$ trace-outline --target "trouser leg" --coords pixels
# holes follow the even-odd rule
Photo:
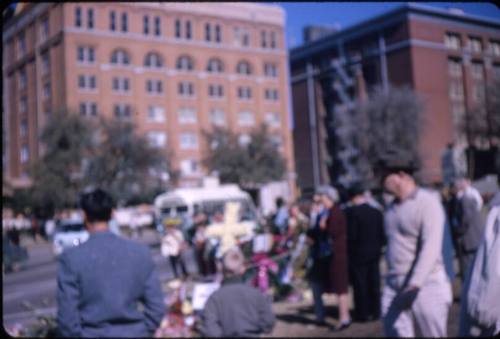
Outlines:
[[[367,286],[368,290],[368,312],[374,319],[378,319],[380,317],[381,301],[380,273],[379,266],[379,260],[377,259],[369,264],[368,269],[368,282]]]
[[[314,303],[314,310],[316,318],[316,320],[320,322],[324,321],[324,307],[322,298],[323,290],[323,286],[322,282],[312,281],[311,280],[310,285],[312,290]]]
[[[362,321],[367,319],[368,315],[368,307],[369,297],[367,292],[369,283],[367,280],[367,267],[364,265],[353,265],[350,270],[351,272],[351,278],[353,290],[354,303],[355,307],[355,316],[356,320]]]
[[[170,262],[172,269],[173,272],[176,279],[178,277],[177,266],[177,256],[169,256]]]
[[[415,337],[413,322],[410,311],[401,309],[399,304],[397,302],[396,296],[397,294],[395,290],[386,284],[383,289],[382,300],[382,316],[384,331],[384,335],[387,337]]]
[[[420,290],[412,306],[412,312],[421,331],[422,336],[427,337],[447,337],[447,323],[449,311],[452,300],[452,294],[451,285],[447,278],[445,273],[443,272],[434,280],[423,286]]]

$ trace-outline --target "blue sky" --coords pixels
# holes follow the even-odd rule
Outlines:
[[[365,20],[391,10],[404,4],[406,2],[276,2],[286,10],[287,18],[287,41],[289,47],[294,47],[302,43],[302,28],[309,24],[334,25],[340,25],[340,28],[346,28]],[[440,8],[445,8],[450,7],[462,9],[467,14],[482,16],[500,21],[500,9],[491,2],[421,2],[422,5],[433,6]]]

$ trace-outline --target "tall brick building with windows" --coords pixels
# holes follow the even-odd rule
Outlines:
[[[202,132],[220,124],[238,133],[247,141],[250,130],[264,122],[268,123],[275,145],[287,159],[288,171],[286,178],[293,187],[294,162],[289,117],[288,62],[284,36],[285,13],[280,6],[246,3],[94,3],[30,3],[3,26],[3,120],[4,146],[3,153],[4,177],[16,187],[27,183],[27,165],[38,158],[42,149],[37,137],[52,111],[65,107],[91,119],[97,116],[112,116],[133,121],[153,146],[173,151],[173,167],[181,171],[181,185],[195,185],[206,171],[201,162],[208,150]]]
[[[363,95],[375,85],[410,85],[425,102],[419,148],[423,163],[422,178],[429,183],[441,180],[441,156],[448,143],[453,142],[462,149],[475,140],[468,140],[458,127],[466,111],[473,109],[485,99],[485,84],[492,76],[500,74],[500,21],[474,16],[451,10],[443,10],[415,4],[405,5],[387,13],[345,29],[306,43],[290,51],[292,91],[294,119],[294,141],[298,186],[305,192],[322,183],[335,183],[342,179],[335,162],[350,150],[334,153],[330,149],[331,137],[335,132],[336,116],[359,95]]]

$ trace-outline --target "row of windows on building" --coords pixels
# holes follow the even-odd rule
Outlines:
[[[160,16],[147,15],[143,15],[142,20],[142,33],[145,35],[153,35],[159,37],[162,35],[162,21]],[[128,17],[128,12],[117,13],[116,11],[109,11],[109,30],[113,32],[120,32],[125,33],[129,32]],[[75,7],[75,17],[74,25],[79,28],[85,27],[91,31],[95,28],[94,8],[88,8],[85,14],[81,7]],[[176,39],[193,40],[193,28],[191,20],[186,20],[176,19],[174,22],[174,33]],[[222,27],[219,23],[206,22],[203,26],[204,30],[204,41],[208,42],[221,43],[223,34]],[[233,44],[246,47],[250,45],[250,33],[248,29],[237,26],[233,28]],[[260,47],[273,49],[277,48],[277,35],[275,31],[271,30],[260,30]],[[86,21],[83,19],[86,13]]]
[[[80,63],[95,63],[95,51],[94,47],[86,46],[79,46],[77,49],[77,61]],[[112,52],[110,60],[110,64],[114,65],[127,66],[131,64],[131,59],[128,53],[122,49],[118,49]],[[164,68],[164,63],[163,59],[157,52],[150,52],[145,55],[143,66],[147,68]],[[180,55],[176,61],[176,70],[191,71],[195,70],[195,64],[193,58],[187,55]],[[224,64],[222,60],[218,58],[212,58],[207,61],[206,71],[212,73],[223,73],[225,70]],[[254,72],[253,68],[249,62],[244,60],[237,63],[235,70],[237,74],[246,75],[252,75]],[[265,62],[263,66],[264,76],[277,78],[278,74],[278,65],[274,63]]]
[[[448,72],[450,76],[457,77],[463,77],[463,64],[461,58],[450,57],[448,60]],[[470,69],[472,78],[479,80],[484,80],[484,73],[485,69],[483,63],[479,61],[472,61],[470,64]],[[493,64],[493,76],[500,76],[500,64]]]
[[[113,92],[124,93],[129,93],[131,90],[130,79],[126,77],[112,77],[112,88]],[[82,90],[87,90],[92,91],[97,89],[96,77],[93,75],[78,75],[78,88]],[[145,83],[145,89],[148,94],[153,94],[160,95],[164,93],[163,81],[157,80],[147,79]],[[194,83],[187,81],[182,81],[178,83],[177,93],[183,97],[195,97],[195,90]],[[209,84],[207,88],[207,93],[210,98],[224,98],[224,86],[219,84]],[[252,88],[245,86],[239,86],[237,89],[237,97],[240,99],[246,100],[252,99]],[[269,101],[278,101],[279,99],[278,90],[266,88],[264,91],[264,98]],[[25,83],[25,73],[20,73],[24,75],[22,83]]]
[[[444,41],[446,47],[452,49],[456,50],[460,50],[462,47],[466,47],[469,50],[475,53],[480,53],[484,51],[484,46],[482,38],[478,37],[468,36],[467,39],[467,45],[463,46],[461,37],[459,33],[449,32],[445,34]],[[500,56],[500,41],[494,40],[489,40],[489,48],[491,53],[495,56]]]
[[[165,109],[160,106],[150,105],[147,110],[146,121],[150,123],[162,123],[166,122],[166,118]],[[194,124],[198,122],[198,115],[195,109],[186,107],[183,107],[178,110],[177,118],[179,124]],[[226,126],[226,112],[219,108],[209,110],[209,119],[212,124],[219,126]],[[132,116],[132,109],[130,104],[115,104],[113,107],[113,113],[116,118],[125,119],[130,119]],[[97,116],[98,114],[97,102],[81,102],[79,106],[79,114],[83,116]],[[250,111],[240,111],[237,116],[237,123],[241,126],[255,126],[255,114]],[[280,114],[276,112],[267,112],[264,117],[265,121],[270,127],[277,128],[281,127],[281,121]]]

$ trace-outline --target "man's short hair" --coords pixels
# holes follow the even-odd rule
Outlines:
[[[347,191],[347,195],[349,199],[352,199],[357,196],[362,195],[363,195],[366,190],[362,183],[358,182],[355,182],[349,187]]]
[[[110,220],[113,207],[113,200],[111,196],[105,191],[101,189],[97,188],[92,190],[88,192],[83,193],[80,198],[80,206],[83,210],[89,222],[106,222]]]
[[[411,176],[419,169],[418,163],[414,157],[408,153],[396,150],[389,150],[379,159],[377,169],[378,175],[382,183],[388,175],[396,173],[403,172]]]
[[[229,275],[240,274],[244,266],[244,256],[239,248],[232,248],[226,252],[226,253],[223,257],[223,267],[224,273]]]

